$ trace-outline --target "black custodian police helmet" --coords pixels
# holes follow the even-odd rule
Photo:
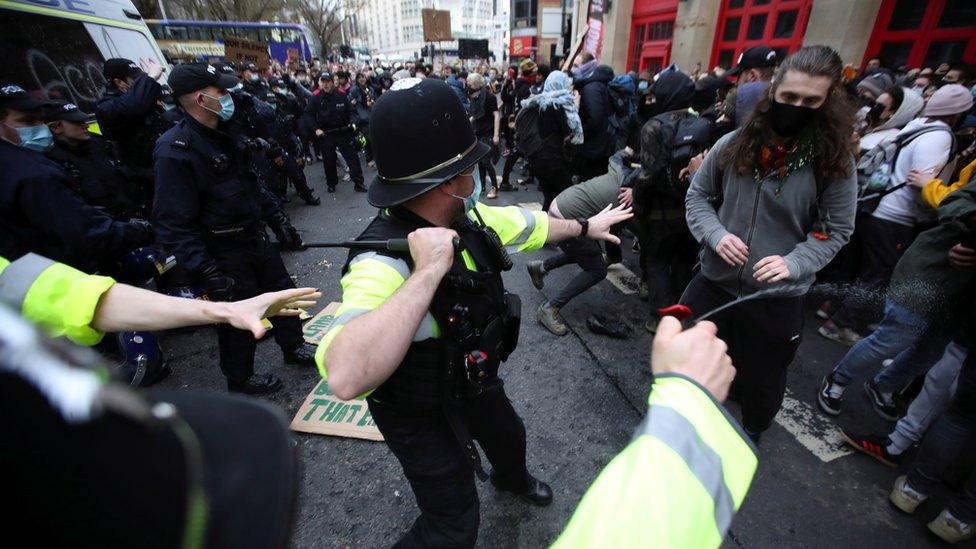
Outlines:
[[[477,140],[461,102],[448,84],[438,79],[407,78],[397,82],[377,100],[371,111],[369,137],[378,174],[367,195],[369,203],[377,207],[395,206],[416,197],[449,180],[474,165],[490,152],[489,146]]]

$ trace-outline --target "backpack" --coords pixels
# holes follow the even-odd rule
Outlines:
[[[890,139],[883,141],[867,152],[863,154],[857,165],[858,193],[858,213],[869,214],[875,211],[882,198],[906,186],[907,182],[891,185],[897,160],[901,150],[916,138],[927,133],[938,131],[950,131],[946,128],[929,126],[920,128],[911,132],[898,135]]]
[[[680,181],[679,172],[687,166],[692,158],[710,146],[711,124],[708,119],[695,116],[676,117],[671,113],[665,113],[652,118],[650,122],[658,126],[657,136],[661,141],[661,150],[667,151],[667,154],[655,159],[653,165],[644,167],[650,178],[649,190],[653,195],[682,200],[687,192],[688,184]]]
[[[525,108],[521,108],[515,116],[514,127],[515,147],[528,158],[532,158],[536,154],[543,148],[544,142],[538,130],[538,126],[540,110],[537,105],[531,105]]]

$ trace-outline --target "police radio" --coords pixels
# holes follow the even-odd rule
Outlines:
[[[508,271],[512,269],[514,264],[508,252],[496,231],[485,223],[476,208],[471,211],[473,211],[479,222],[477,226],[478,230],[483,234],[490,244],[489,249],[494,257],[495,265],[502,271]]]

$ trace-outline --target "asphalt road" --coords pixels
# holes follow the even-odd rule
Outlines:
[[[556,539],[585,490],[604,465],[625,445],[645,411],[649,380],[650,335],[642,328],[648,305],[606,280],[568,305],[563,312],[572,329],[566,337],[555,337],[535,322],[535,310],[546,295],[577,272],[572,264],[550,275],[542,293],[533,288],[525,272],[526,255],[519,254],[514,269],[505,276],[506,286],[523,298],[523,320],[519,348],[502,368],[509,395],[527,425],[529,470],[552,485],[556,500],[547,508],[530,507],[479,482],[481,501],[480,547],[542,547]],[[816,412],[815,394],[819,380],[843,354],[847,348],[816,336],[817,321],[810,313],[801,348],[790,371],[787,407],[762,440],[759,472],[725,542],[726,547],[924,547],[937,545],[923,525],[940,511],[949,496],[938,493],[911,518],[890,507],[886,497],[897,473],[865,456],[846,453],[837,442],[835,425],[882,433],[891,425],[876,416],[858,389],[850,391],[844,414],[835,422]],[[295,433],[304,471],[292,541],[295,547],[385,547],[396,541],[419,513],[398,463],[383,443]],[[356,237],[376,212],[348,181],[340,184],[337,194],[326,194],[321,162],[307,167],[308,178],[324,202],[318,207],[306,207],[295,196],[286,208],[306,240],[337,240]],[[218,363],[216,337],[209,328],[163,335],[162,342],[174,371],[161,387],[226,390]],[[298,284],[319,287],[324,294],[321,306],[341,298],[339,279],[346,252],[337,249],[283,253],[285,262]],[[276,371],[287,386],[271,398],[291,418],[319,377],[314,370],[282,365],[280,350],[268,339],[257,346],[257,371]],[[617,319],[632,327],[630,339],[616,340],[588,332],[585,316],[596,313]],[[542,202],[534,185],[501,196],[497,204]],[[628,240],[624,246],[624,265],[638,272]],[[543,257],[553,252],[541,250],[532,257]],[[367,169],[367,184],[375,172]]]

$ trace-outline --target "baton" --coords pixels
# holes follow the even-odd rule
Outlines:
[[[404,238],[395,238],[397,239],[381,240],[347,241],[337,242],[305,242],[303,248],[340,248],[359,249],[382,250],[403,252],[409,250],[408,240]],[[459,238],[455,237],[453,240],[453,245],[455,250],[459,249],[460,245]]]

